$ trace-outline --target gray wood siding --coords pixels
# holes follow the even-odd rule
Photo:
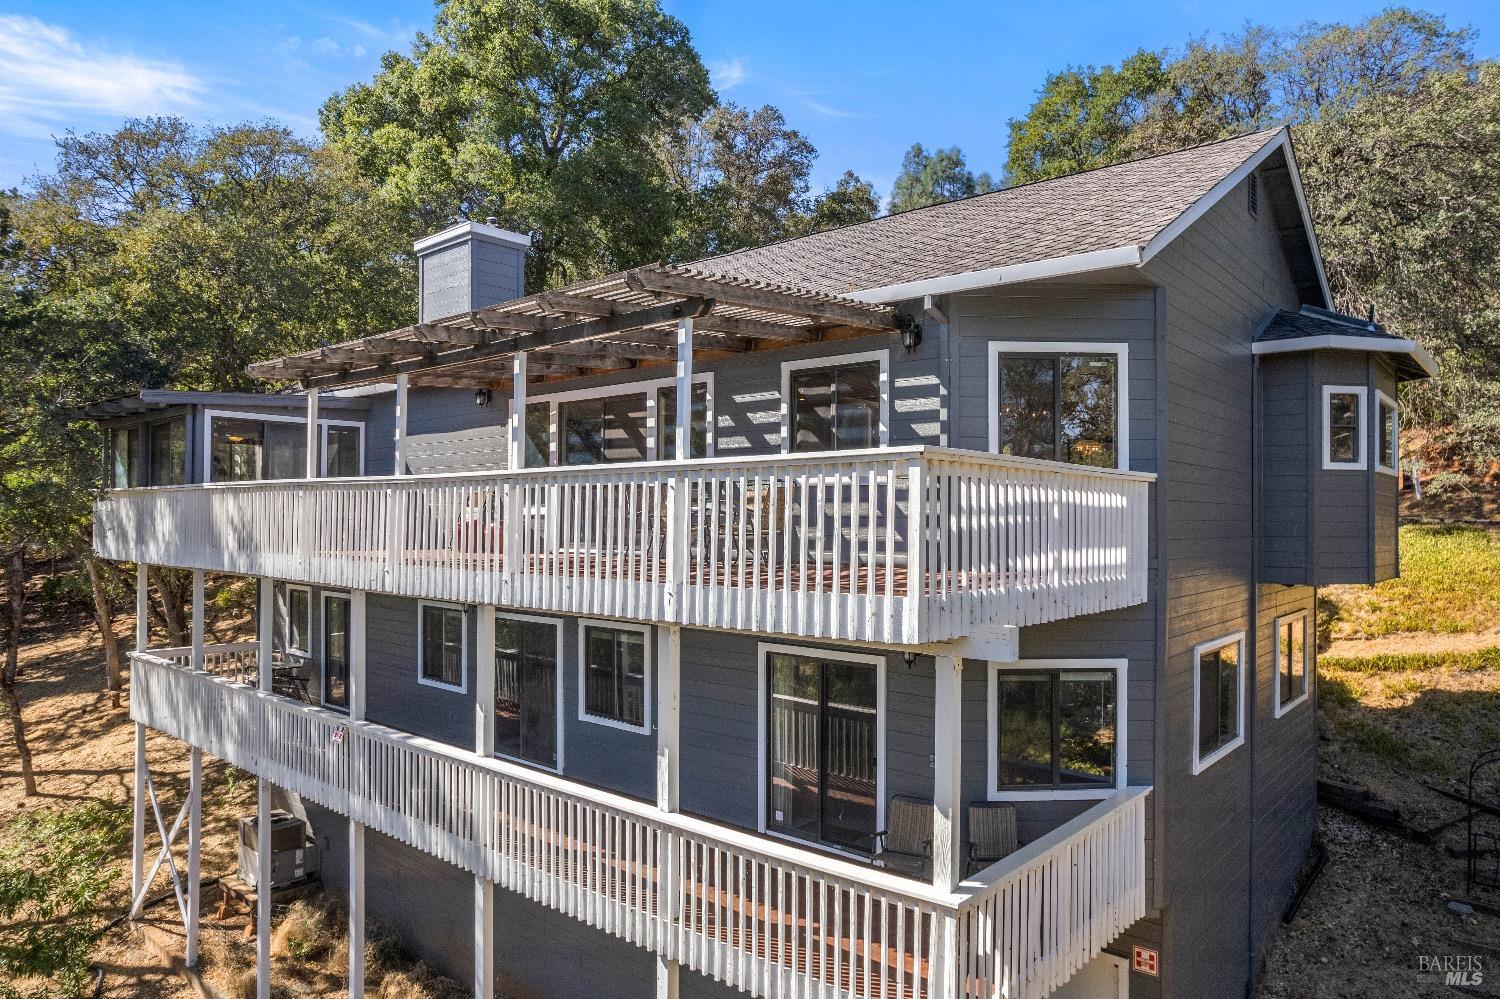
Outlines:
[[[475,235],[469,239],[444,248],[421,254],[419,264],[419,320],[426,322],[520,297],[524,292],[524,255],[520,248]]]
[[[468,656],[464,693],[418,683],[418,601],[372,593],[367,596],[367,618],[366,711],[368,720],[468,750],[475,747],[474,698],[475,624],[472,612],[466,618]]]
[[[1274,308],[1300,308],[1271,210],[1249,218],[1243,184],[1206,213],[1145,268],[1166,290],[1166,458],[1160,487],[1165,505],[1168,603],[1166,620],[1164,758],[1158,762],[1156,786],[1169,818],[1164,832],[1165,884],[1164,993],[1195,996],[1241,994],[1250,979],[1250,825],[1255,803],[1248,751],[1242,746],[1196,777],[1192,775],[1192,651],[1196,644],[1250,628],[1254,505],[1251,486],[1253,370],[1250,349],[1253,332]],[[1247,702],[1257,697],[1253,675],[1247,678]]]
[[[418,387],[409,389],[406,456],[411,475],[505,469],[508,457],[507,404],[498,392],[486,407],[476,405],[474,391],[465,389]],[[393,473],[395,420],[394,390],[373,397],[366,439],[366,470],[370,475],[388,475]]]
[[[1306,353],[1264,356],[1260,369],[1261,401],[1261,501],[1259,545],[1261,579],[1268,582],[1303,583],[1312,581],[1311,506],[1313,502],[1314,461],[1321,465],[1319,427],[1313,399],[1318,392],[1313,377],[1312,357]]]

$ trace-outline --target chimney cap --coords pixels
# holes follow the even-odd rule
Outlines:
[[[491,221],[484,223],[469,221],[459,222],[439,232],[417,240],[412,246],[417,254],[423,254],[467,240],[486,239],[511,245],[524,250],[530,247],[531,236],[500,228]]]

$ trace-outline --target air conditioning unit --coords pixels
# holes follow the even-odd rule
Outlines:
[[[320,860],[317,847],[305,821],[281,810],[271,812],[271,886],[273,891],[300,883],[318,873]],[[240,817],[238,825],[238,877],[250,887],[258,887],[258,832],[256,816]]]

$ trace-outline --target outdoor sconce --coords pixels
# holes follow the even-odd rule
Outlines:
[[[914,666],[916,657],[915,654],[909,651],[903,651],[903,658],[906,666],[910,671]]]
[[[914,351],[922,342],[922,324],[914,317],[903,312],[899,317],[899,322],[902,344],[908,352]]]
[[[483,408],[489,405],[493,394],[489,388],[480,388],[475,391],[474,398],[476,406]]]

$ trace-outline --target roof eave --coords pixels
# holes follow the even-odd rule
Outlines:
[[[1435,359],[1416,341],[1404,338],[1325,334],[1321,335],[1258,341],[1252,344],[1252,353],[1258,355],[1304,352],[1323,349],[1348,350],[1405,355],[1428,377],[1436,377],[1439,370]]]
[[[849,293],[845,297],[872,304],[887,304],[915,299],[930,295],[948,294],[1125,267],[1139,267],[1143,261],[1141,244],[1129,244],[1112,248],[901,283]]]

